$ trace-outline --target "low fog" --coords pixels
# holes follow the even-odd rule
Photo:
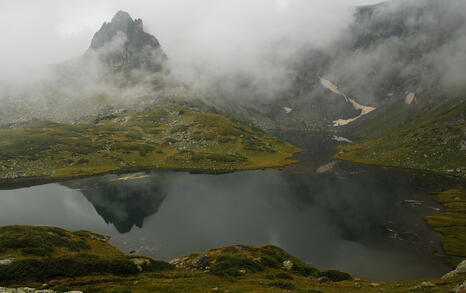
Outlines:
[[[70,1],[48,0],[37,2],[21,0],[5,0],[0,3],[0,23],[2,30],[0,37],[2,45],[0,59],[2,66],[0,73],[2,77],[22,72],[24,68],[65,61],[83,54],[89,46],[93,35],[105,21],[109,21],[118,10],[125,10],[134,18],[141,18],[144,22],[145,30],[157,37],[172,61],[180,67],[197,64],[221,68],[227,65],[234,66],[247,66],[252,59],[257,59],[272,43],[282,41],[290,42],[290,46],[309,41],[318,44],[328,42],[351,20],[351,5],[375,2],[370,0],[299,1],[293,0],[220,1],[210,0],[191,1],[187,0],[163,1]]]
[[[464,83],[466,74],[466,2],[459,0],[394,0],[366,8],[361,7],[379,2],[372,0],[344,0],[322,1],[277,0],[235,1],[203,0],[194,2],[186,0],[164,1],[48,1],[35,2],[6,0],[0,3],[0,23],[2,27],[0,57],[0,123],[40,118],[62,121],[68,119],[75,120],[84,115],[93,115],[109,106],[130,104],[145,96],[164,97],[201,98],[241,116],[251,109],[265,116],[276,108],[301,109],[307,113],[292,112],[298,120],[341,118],[341,113],[348,112],[348,106],[341,104],[341,97],[330,99],[328,109],[322,110],[318,104],[330,93],[319,84],[319,76],[331,80],[347,95],[367,105],[378,106],[394,99],[402,100],[408,92],[421,93],[432,88],[457,86]],[[91,40],[104,22],[109,22],[119,9],[128,12],[134,20],[142,18],[144,31],[156,37],[163,52],[155,57],[165,56],[162,71],[134,70],[113,77],[111,81],[105,76],[109,69],[97,61],[99,54],[89,53]],[[101,54],[114,53],[115,47],[123,46],[127,36],[119,34],[104,48],[99,49]]]

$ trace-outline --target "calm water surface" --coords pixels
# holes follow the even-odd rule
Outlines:
[[[433,251],[440,250],[439,235],[426,226],[423,217],[437,213],[440,208],[428,192],[453,187],[463,186],[464,182],[417,173],[343,163],[330,163],[326,150],[333,150],[333,145],[326,137],[294,142],[310,150],[300,155],[302,163],[279,170],[252,171],[218,175],[192,174],[185,172],[156,171],[123,175],[109,175],[10,190],[0,190],[0,225],[22,224],[59,226],[70,229],[85,229],[112,235],[111,243],[126,252],[132,251],[167,260],[189,253],[232,244],[277,245],[315,266],[324,269],[339,269],[365,278],[384,280],[437,277],[450,270],[445,264],[432,256]]]

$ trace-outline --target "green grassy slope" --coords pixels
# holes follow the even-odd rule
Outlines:
[[[205,171],[228,171],[242,169],[253,169],[285,165],[295,161],[286,159],[301,150],[288,143],[280,141],[259,130],[248,127],[239,121],[217,114],[202,112],[173,104],[167,104],[142,111],[131,111],[99,117],[87,123],[73,124],[64,124],[41,121],[34,121],[20,128],[10,129],[0,129],[0,178],[6,179],[11,178],[35,176],[66,177],[89,175],[113,171],[156,168],[179,169],[193,169]]]
[[[426,222],[437,231],[440,232],[443,236],[441,243],[448,261],[454,265],[458,265],[462,260],[466,259],[466,192],[457,190],[449,190],[438,194],[438,201],[446,207],[446,211],[438,215],[426,217]]]
[[[421,115],[415,117],[407,123],[386,135],[371,138],[365,141],[339,147],[339,152],[334,158],[369,164],[428,170],[446,173],[454,173],[466,177],[466,151],[463,146],[466,139],[466,101],[462,100],[461,102],[446,102]],[[390,120],[396,119],[395,115]]]
[[[446,279],[432,279],[425,285],[419,280],[396,282],[374,282],[352,278],[348,274],[337,271],[321,271],[308,265],[276,246],[257,246],[239,245],[223,247],[179,257],[170,264],[141,256],[125,255],[106,242],[107,238],[100,234],[82,231],[70,231],[53,227],[13,226],[0,227],[0,260],[11,259],[12,263],[0,265],[0,286],[16,287],[25,286],[39,288],[45,281],[50,288],[59,291],[79,290],[86,292],[195,292],[297,292],[301,293],[340,292],[450,292],[466,279],[466,274]],[[46,250],[46,255],[40,255],[33,250]]]
[[[375,138],[386,135],[401,127],[412,119],[416,114],[415,107],[412,105],[408,105],[402,102],[387,105],[387,107],[379,108],[365,116],[348,125],[347,127],[351,137],[358,140]]]

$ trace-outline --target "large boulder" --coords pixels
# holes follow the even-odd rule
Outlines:
[[[441,278],[444,279],[445,279],[454,277],[462,274],[466,274],[466,260],[463,260],[457,267],[456,269],[448,273]]]

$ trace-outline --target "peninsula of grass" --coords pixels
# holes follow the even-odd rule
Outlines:
[[[11,179],[28,177],[65,178],[91,175],[122,171],[132,171],[158,168],[162,169],[193,170],[204,172],[224,172],[282,166],[296,161],[288,159],[300,149],[288,143],[279,140],[256,128],[252,127],[241,121],[214,113],[204,112],[174,104],[168,104],[141,111],[126,111],[92,118],[78,124],[65,124],[43,121],[33,121],[19,128],[7,129],[0,129],[0,179]]]

